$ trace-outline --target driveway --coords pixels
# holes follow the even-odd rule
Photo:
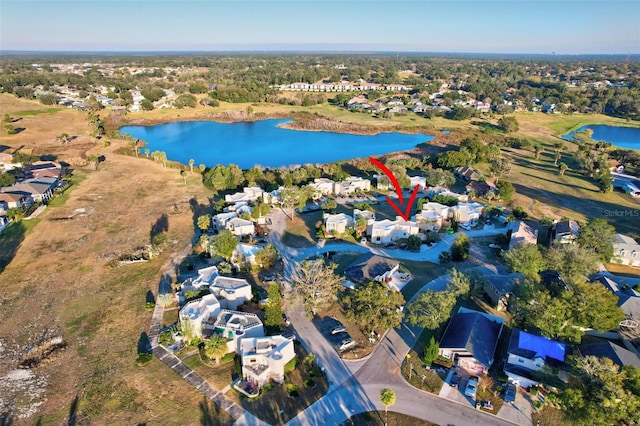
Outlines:
[[[519,387],[518,388],[516,394],[516,400],[512,403],[504,403],[497,416],[503,419],[511,421],[518,424],[531,424],[532,422],[531,416],[532,410],[531,401],[529,400],[529,396],[523,393]]]

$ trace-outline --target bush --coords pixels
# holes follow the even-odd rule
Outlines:
[[[155,303],[150,301],[147,301],[145,304],[145,309],[148,310],[153,310],[155,307]]]
[[[524,208],[520,206],[513,208],[513,216],[517,219],[526,219],[528,216],[528,214]]]
[[[469,238],[465,235],[459,235],[455,240],[451,248],[451,259],[454,261],[463,261],[467,259],[469,255],[470,246],[470,242]]]
[[[284,368],[284,372],[285,374],[294,371],[297,365],[298,360],[297,358],[293,358],[293,359],[286,364],[285,364]]]
[[[439,256],[439,260],[440,264],[445,264],[450,262],[451,260],[451,253],[447,251],[442,251]]]
[[[304,380],[304,386],[307,388],[311,388],[315,387],[315,383],[313,379],[308,379]]]
[[[147,364],[152,361],[153,355],[150,353],[139,353],[136,359],[136,363],[138,366],[142,366]]]
[[[299,395],[299,387],[293,384],[287,384],[286,387],[290,397],[298,397]]]

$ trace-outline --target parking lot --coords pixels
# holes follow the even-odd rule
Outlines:
[[[345,326],[338,320],[332,317],[326,317],[316,322],[319,330],[322,334],[339,354],[343,353],[348,350],[355,348],[357,346],[357,342],[348,332]]]

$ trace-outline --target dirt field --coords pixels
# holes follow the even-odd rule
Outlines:
[[[188,244],[193,233],[193,217],[190,203],[206,203],[208,193],[199,181],[199,175],[188,176],[186,187],[178,172],[147,161],[113,154],[117,141],[108,149],[93,145],[88,138],[83,112],[65,111],[26,116],[18,123],[27,129],[14,137],[1,136],[0,143],[14,147],[23,145],[39,153],[53,152],[60,158],[77,155],[88,147],[105,158],[98,171],[82,170],[86,178],[73,189],[64,205],[48,208],[26,236],[18,232],[13,242],[15,258],[0,275],[3,290],[0,300],[0,382],[11,383],[10,389],[0,392],[0,412],[13,414],[15,424],[33,423],[37,418],[44,424],[62,424],[72,414],[80,424],[135,424],[147,422],[166,424],[199,424],[202,416],[216,410],[202,403],[202,396],[157,360],[144,367],[137,367],[134,361],[139,338],[149,327],[151,313],[143,309],[147,290],[156,290],[162,272],[161,268],[170,254]],[[109,266],[111,260],[149,243],[151,226],[166,223],[170,244],[160,257],[150,262],[118,267]],[[18,361],[32,347],[54,336],[61,336],[67,344],[66,350],[57,353],[40,366],[26,373],[14,369]],[[0,100],[0,110],[14,114],[21,108],[35,111],[38,104],[6,103],[4,94]],[[67,146],[56,147],[55,135],[63,132],[80,136]],[[70,221],[57,219],[74,215]]]

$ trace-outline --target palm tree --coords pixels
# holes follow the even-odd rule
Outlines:
[[[534,147],[535,158],[538,159],[541,153],[544,149],[544,148],[542,145],[538,144],[537,143]]]
[[[186,185],[186,172],[184,170],[180,170],[180,174],[183,179],[184,185]]]
[[[144,148],[144,153],[147,158],[149,158],[150,154],[150,149],[146,148],[145,150]]]
[[[192,175],[193,173],[193,167],[195,163],[195,160],[193,159],[189,159],[188,163],[190,167],[190,171]]]
[[[206,168],[205,164],[200,164],[198,167],[200,172],[201,172],[202,175],[205,172]]]
[[[211,216],[208,214],[203,214],[205,215],[200,215],[197,220],[197,224],[198,228],[200,228],[202,232],[204,232],[210,227],[211,223]]]
[[[388,419],[388,407],[394,404],[396,399],[396,393],[392,390],[388,388],[385,388],[381,390],[380,397],[382,404],[385,405],[385,413],[386,417],[385,424],[386,426]]]
[[[216,365],[220,363],[220,358],[221,358],[228,353],[227,340],[223,337],[219,335],[213,335],[205,344],[205,354],[209,359],[213,359],[216,361]]]
[[[560,154],[559,150],[556,150],[554,153],[554,165],[558,166],[558,162],[562,157],[561,152]]]
[[[568,167],[563,161],[559,166],[559,175],[564,175],[565,171],[569,168]]]

